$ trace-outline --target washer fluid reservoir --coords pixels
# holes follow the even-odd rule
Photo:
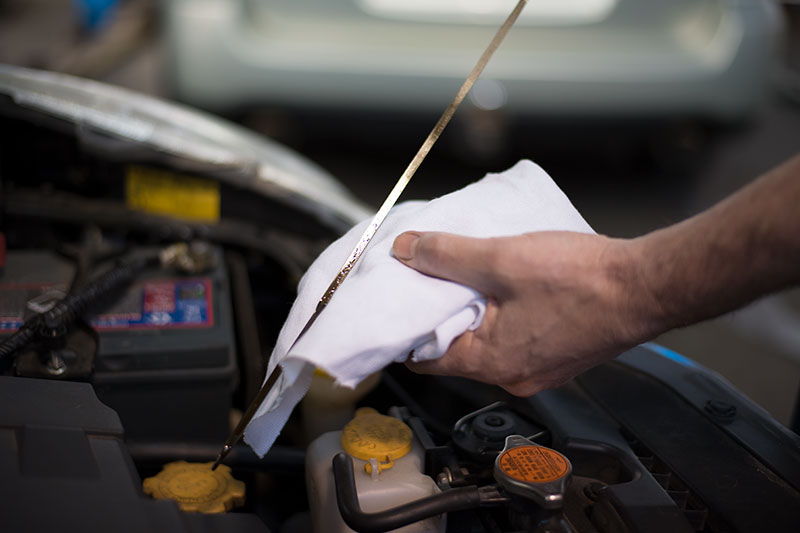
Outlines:
[[[338,453],[347,452],[353,459],[357,492],[361,509],[366,512],[377,512],[439,493],[439,489],[432,478],[423,474],[424,460],[423,449],[408,426],[397,418],[380,414],[372,408],[363,408],[356,411],[355,416],[342,430],[325,433],[311,443],[306,454],[306,480],[313,525],[315,533],[353,531],[343,521],[339,512],[336,498],[332,467],[333,457]],[[394,530],[405,533],[430,533],[444,531],[444,520],[434,517]]]

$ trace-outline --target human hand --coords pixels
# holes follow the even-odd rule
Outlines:
[[[611,358],[646,339],[652,332],[636,296],[630,293],[636,282],[635,261],[630,260],[632,252],[628,241],[587,234],[568,232],[540,232],[511,237],[479,239],[434,232],[406,232],[396,238],[393,250],[396,257],[405,264],[425,274],[458,282],[476,289],[487,297],[486,313],[481,326],[458,337],[440,359],[407,364],[415,372],[459,376],[499,385],[514,395],[527,396],[560,385],[584,370]]]

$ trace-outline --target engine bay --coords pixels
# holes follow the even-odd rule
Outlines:
[[[209,462],[264,380],[265,358],[294,299],[297,280],[320,251],[367,211],[323,172],[271,146],[260,151],[257,139],[230,141],[238,158],[211,151],[242,132],[185,112],[132,101],[112,92],[93,104],[108,115],[69,115],[94,88],[61,79],[60,104],[38,97],[37,79],[6,72],[0,82],[0,233],[4,238],[0,278],[0,502],[5,530],[12,531],[319,531],[393,531],[504,532],[518,531],[639,532],[794,530],[800,522],[800,440],[716,374],[656,344],[642,345],[560,387],[528,398],[515,398],[498,388],[461,379],[413,374],[402,365],[392,365],[354,391],[338,388],[322,372],[270,451],[261,459],[244,445],[237,445],[226,460],[232,476],[246,486],[241,506],[226,513],[185,512],[173,502],[146,496],[141,485],[172,461]],[[389,443],[401,451],[362,452]],[[206,134],[207,145],[191,142],[198,131]]]

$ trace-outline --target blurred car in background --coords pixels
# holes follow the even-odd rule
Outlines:
[[[287,107],[401,112],[442,110],[516,0],[481,1],[477,0],[297,0],[290,2],[263,0],[170,0],[164,3],[172,95],[186,102],[219,112],[267,104]],[[763,0],[538,0],[530,2],[469,98],[475,108],[525,115],[634,116],[690,115],[730,121],[747,114],[762,95],[781,26],[780,10],[772,2]]]

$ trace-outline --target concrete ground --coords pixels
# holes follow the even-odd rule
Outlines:
[[[789,13],[787,41],[781,60],[787,70],[776,73],[776,83],[763,104],[746,123],[718,128],[681,120],[647,130],[645,136],[632,124],[526,120],[510,132],[513,149],[477,158],[462,147],[465,129],[457,124],[446,133],[410,186],[405,198],[429,198],[449,192],[481,177],[485,172],[507,168],[523,156],[539,162],[551,174],[598,232],[628,238],[676,222],[705,208],[800,150],[800,87],[787,88],[785,72],[800,72],[800,26],[796,8]],[[131,20],[99,49],[105,50],[98,60],[91,38],[77,31],[70,0],[0,0],[0,62],[75,72],[168,98],[162,38],[154,25],[137,25],[137,21],[153,19],[150,2],[131,2],[126,13]],[[800,291],[793,290],[765,298],[741,310],[707,322],[665,334],[656,340],[721,374],[786,425],[790,422],[800,383]],[[436,117],[424,117],[406,122],[402,131],[389,134],[382,130],[397,130],[396,124],[377,121],[345,121],[335,116],[306,117],[277,109],[257,109],[236,115],[247,125],[270,134],[327,168],[366,202],[376,206],[403,169]]]

